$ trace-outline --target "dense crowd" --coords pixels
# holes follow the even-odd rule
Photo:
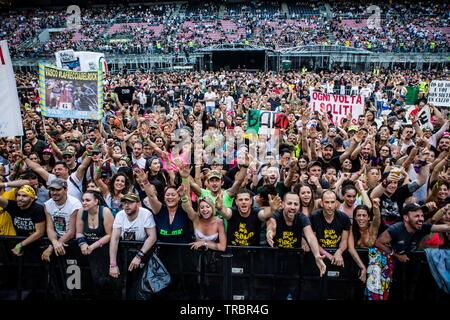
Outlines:
[[[17,235],[27,237],[12,249],[14,255],[36,254],[46,261],[65,254],[65,243],[75,239],[82,253],[98,263],[93,272],[94,281],[109,273],[112,279],[127,271],[118,269],[117,245],[120,239],[143,241],[143,245],[130,262],[128,272],[137,272],[156,240],[171,243],[189,243],[194,250],[226,250],[227,246],[271,246],[281,248],[300,248],[313,254],[321,275],[325,272],[327,263],[343,267],[343,252],[348,251],[360,269],[360,280],[367,283],[366,295],[368,299],[387,299],[394,264],[408,261],[408,254],[420,248],[448,248],[450,238],[449,163],[450,134],[449,123],[442,109],[427,102],[430,80],[448,80],[447,69],[426,72],[382,70],[373,74],[336,70],[331,72],[247,73],[243,72],[125,73],[108,76],[104,82],[105,93],[104,116],[100,121],[43,118],[39,106],[37,74],[17,74],[25,136],[0,139],[1,198],[0,235]],[[311,92],[360,95],[364,101],[363,113],[355,118],[351,113],[339,124],[326,113],[313,111],[309,105]],[[269,135],[255,135],[247,130],[250,110],[272,111],[286,116],[287,123]],[[432,125],[422,126],[414,112],[407,119],[405,102],[409,86],[419,90],[412,104],[418,110],[430,108]],[[369,248],[369,266],[362,262],[356,248]],[[38,242],[45,234],[52,244],[42,251]]]
[[[381,9],[380,29],[369,28],[367,20],[374,12],[366,12],[367,5],[352,1],[337,3],[325,10],[325,3],[318,2],[289,4],[288,12],[283,12],[279,3],[252,2],[245,6],[206,4],[193,6],[186,4],[83,9],[81,11],[81,28],[75,30],[66,28],[68,15],[65,10],[42,10],[10,12],[4,13],[0,22],[0,39],[8,39],[13,56],[22,57],[50,55],[56,50],[71,48],[82,50],[100,49],[104,52],[122,54],[161,53],[187,53],[206,46],[224,43],[241,43],[277,49],[305,45],[336,44],[379,52],[448,52],[448,11],[445,3],[439,4],[429,2],[417,4],[405,2],[385,3],[373,3]],[[37,38],[42,31],[49,28],[63,28],[54,32],[48,41],[40,42]]]

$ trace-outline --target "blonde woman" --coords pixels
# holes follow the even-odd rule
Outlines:
[[[223,220],[217,217],[216,216],[216,207],[213,200],[208,196],[200,198],[198,204],[198,210],[196,211],[192,208],[191,198],[187,196],[187,189],[183,186],[178,189],[181,198],[182,208],[186,211],[193,222],[196,241],[191,244],[191,249],[198,250],[202,248],[205,250],[212,249],[212,250],[225,251],[227,241],[224,226]]]

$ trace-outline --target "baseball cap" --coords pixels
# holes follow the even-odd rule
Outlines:
[[[67,182],[64,180],[60,178],[56,178],[52,180],[48,186],[49,189],[53,188],[54,189],[58,189],[67,188]]]
[[[358,131],[359,127],[360,126],[355,125],[351,125],[349,126],[347,131],[349,132],[350,131]]]
[[[323,148],[327,148],[325,147],[332,146],[330,147],[334,148],[333,144],[327,140],[328,141],[323,141],[321,144]]]
[[[320,166],[322,169],[322,165],[321,162],[317,161],[313,161],[309,163],[307,167],[308,171],[311,167],[316,166]]]
[[[80,142],[80,138],[78,137],[73,137],[68,141],[73,142]]]
[[[51,148],[45,148],[43,151],[43,153],[53,154],[53,152]]]
[[[136,202],[140,202],[140,198],[134,193],[129,193],[125,195],[121,198],[122,203],[123,202],[125,201]]]
[[[209,171],[207,180],[211,180],[209,179],[216,177],[214,178],[222,179],[222,175],[219,171],[215,170],[210,170],[212,171]]]
[[[64,150],[62,154],[64,157],[64,155],[68,155],[73,156],[74,154],[72,151],[68,150]]]
[[[405,205],[403,209],[402,210],[402,215],[405,215],[412,211],[415,211],[420,209],[425,213],[426,213],[430,210],[429,209],[426,205],[420,205],[416,203],[413,203]]]

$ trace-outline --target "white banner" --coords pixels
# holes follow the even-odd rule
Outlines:
[[[362,96],[353,96],[332,94],[328,94],[314,91],[310,91],[310,106],[315,113],[317,111],[323,114],[327,114],[331,113],[333,120],[333,124],[342,124],[343,119],[347,117],[351,112],[352,116],[352,123],[356,124],[359,116],[363,114],[364,110],[364,100]]]
[[[71,49],[67,50],[59,51],[55,53],[56,61],[56,65],[58,68],[69,69],[75,71],[89,72],[96,71],[100,69],[105,73],[108,74],[107,64],[103,53],[90,52],[86,51],[82,51],[76,52]]]
[[[20,105],[14,73],[8,47],[6,39],[0,42],[0,108],[2,115],[0,122],[0,137],[23,135],[22,119],[20,109]]]
[[[430,85],[428,97],[428,103],[430,103],[436,106],[449,107],[450,107],[450,81],[439,81],[433,80]]]

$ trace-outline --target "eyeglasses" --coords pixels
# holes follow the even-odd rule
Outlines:
[[[92,155],[95,156],[100,155],[100,152],[92,152]]]

